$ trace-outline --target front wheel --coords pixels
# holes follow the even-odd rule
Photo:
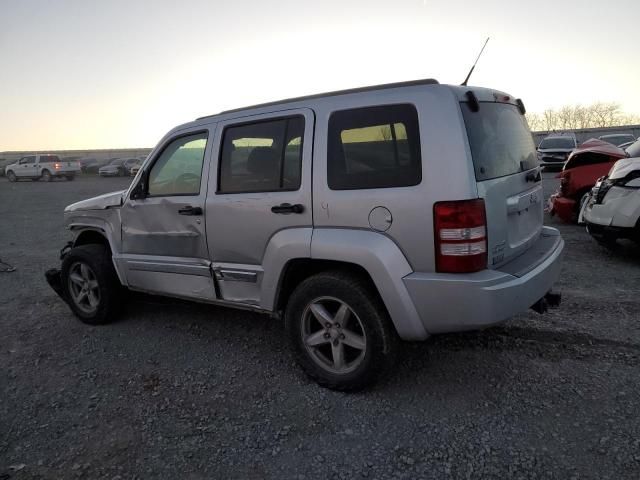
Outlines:
[[[105,324],[115,319],[120,310],[122,299],[122,287],[119,282],[108,251],[103,245],[92,244],[75,247],[69,251],[62,262],[61,275],[63,289],[69,305],[73,312],[82,322],[93,325]]]
[[[47,170],[43,170],[40,178],[42,181],[47,182],[51,181],[51,173]]]
[[[14,172],[13,171],[9,171],[8,173],[7,171],[7,177],[10,182],[16,182],[17,178]]]
[[[374,383],[393,365],[398,345],[398,338],[382,302],[373,288],[362,278],[341,271],[321,273],[308,278],[297,287],[289,299],[285,315],[285,325],[296,360],[308,376],[324,387],[344,391],[360,390]]]

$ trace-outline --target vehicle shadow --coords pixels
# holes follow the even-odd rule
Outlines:
[[[506,323],[502,325],[479,331],[437,335],[424,342],[403,342],[396,367],[388,378],[375,388],[385,390],[404,390],[422,385],[426,389],[439,384],[443,388],[465,382],[475,382],[477,377],[501,375],[496,372],[513,365],[513,360],[542,360],[548,362],[604,360],[622,366],[638,366],[640,362],[640,345],[571,331],[551,330]],[[250,356],[259,353],[265,365],[278,365],[289,370],[288,375],[304,378],[292,360],[281,320],[254,312],[135,293],[131,295],[122,324],[150,322],[141,328],[155,330],[157,336],[167,335],[167,329],[177,341],[192,343],[191,348],[204,351],[208,348],[224,349],[240,363],[244,354],[250,364]],[[193,343],[192,336],[204,341]]]

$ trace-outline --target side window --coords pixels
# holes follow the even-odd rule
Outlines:
[[[218,193],[259,192],[296,190],[300,187],[304,125],[304,117],[292,117],[227,127],[224,131],[221,151],[218,189]]]
[[[421,183],[421,161],[419,132],[417,112],[414,106],[407,104],[352,109],[334,112],[329,119],[327,171],[329,189],[338,190],[384,188],[412,186]]]
[[[148,194],[152,196],[179,195],[198,195],[200,191],[202,169],[207,140],[207,133],[200,133],[178,138],[169,144],[162,152],[153,165],[149,173],[148,188]]]
[[[35,163],[36,156],[27,156],[20,159],[19,164],[26,164]]]

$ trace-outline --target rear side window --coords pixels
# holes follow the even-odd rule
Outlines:
[[[228,127],[225,129],[220,157],[219,193],[241,193],[298,190],[300,186],[302,158],[302,141],[304,130],[304,118],[299,116]]]
[[[58,156],[54,155],[44,155],[40,156],[40,163],[51,163],[60,162],[60,160]]]
[[[19,160],[19,164],[23,164],[34,163],[36,158],[35,156],[26,156]]]
[[[421,183],[421,167],[420,146],[417,111],[414,106],[406,104],[362,108],[335,112],[329,118],[329,128],[327,170],[329,188],[336,190],[384,188],[413,186]]]
[[[478,112],[473,112],[467,103],[461,103],[461,107],[471,150],[476,178],[477,182],[514,174],[538,167],[535,144],[525,119],[520,113],[515,105],[501,103],[481,102]]]

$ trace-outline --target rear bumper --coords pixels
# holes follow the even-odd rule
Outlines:
[[[487,270],[467,275],[459,274],[413,273],[403,279],[412,300],[427,331],[434,334],[477,329],[500,323],[517,314],[527,310],[550,291],[560,272],[564,242],[556,229],[545,227],[539,240],[526,252],[498,270]]]
[[[556,193],[549,198],[549,203],[550,207],[549,210],[552,215],[556,215],[564,221],[570,223],[574,220],[576,211],[577,203],[574,199],[568,198]]]

